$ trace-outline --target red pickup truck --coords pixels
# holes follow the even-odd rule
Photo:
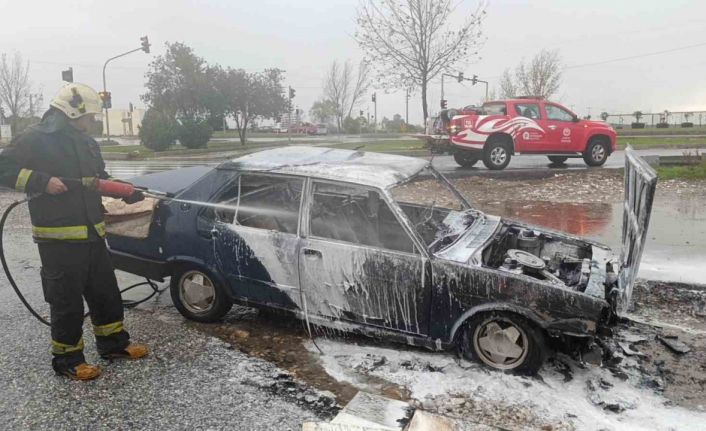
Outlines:
[[[601,166],[616,147],[616,133],[612,127],[604,122],[579,119],[574,113],[559,104],[537,98],[517,98],[483,103],[482,107],[468,107],[458,111],[452,110],[444,111],[428,128],[426,138],[433,152],[452,152],[457,163],[464,167],[471,167],[481,158],[488,169],[499,170],[506,168],[514,154],[546,154],[552,163],[563,163],[569,158],[583,158],[588,166]]]

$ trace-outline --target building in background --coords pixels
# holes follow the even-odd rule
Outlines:
[[[134,108],[132,109],[111,109],[108,111],[108,115],[110,126],[110,136],[138,136],[139,130],[146,111],[144,108]],[[106,135],[106,119],[104,115],[103,124],[103,134]]]

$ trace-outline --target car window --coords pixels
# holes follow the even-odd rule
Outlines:
[[[562,108],[555,105],[551,105],[547,104],[545,106],[547,117],[547,119],[551,120],[562,121],[569,121],[567,122],[573,121],[573,115],[568,111]]]
[[[255,174],[242,174],[219,195],[215,202],[223,207],[213,210],[211,217],[221,222],[229,224],[233,223],[244,226],[295,234],[297,233],[300,207],[303,184],[303,179],[290,177],[274,176]]]
[[[310,213],[310,232],[312,236],[363,245],[410,253],[414,253],[414,244],[387,204],[381,197],[378,191],[358,186],[317,182],[313,182],[313,195]]]
[[[517,115],[525,117],[532,119],[540,119],[539,108],[539,104],[521,104],[517,103],[519,104],[515,104],[515,110]]]
[[[507,115],[507,109],[505,103],[489,103],[483,105],[482,108],[485,114],[490,115]]]

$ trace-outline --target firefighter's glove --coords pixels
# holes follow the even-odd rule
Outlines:
[[[144,200],[145,198],[144,194],[139,190],[135,190],[135,192],[131,195],[122,199],[128,205],[136,203]]]

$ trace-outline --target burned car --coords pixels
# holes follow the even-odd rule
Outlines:
[[[467,356],[494,368],[534,374],[543,363],[548,339],[590,339],[601,325],[607,325],[628,304],[645,237],[656,180],[655,172],[628,149],[627,157],[624,241],[620,260],[614,258],[607,247],[591,241],[478,212],[426,159],[374,153],[314,147],[287,147],[252,154],[212,167],[196,167],[133,178],[135,184],[174,193],[178,200],[163,202],[154,209],[148,235],[142,239],[110,234],[108,241],[116,268],[154,279],[171,278],[171,294],[176,308],[189,319],[205,322],[221,319],[235,303],[287,311],[313,324],[442,350],[456,346]]]

